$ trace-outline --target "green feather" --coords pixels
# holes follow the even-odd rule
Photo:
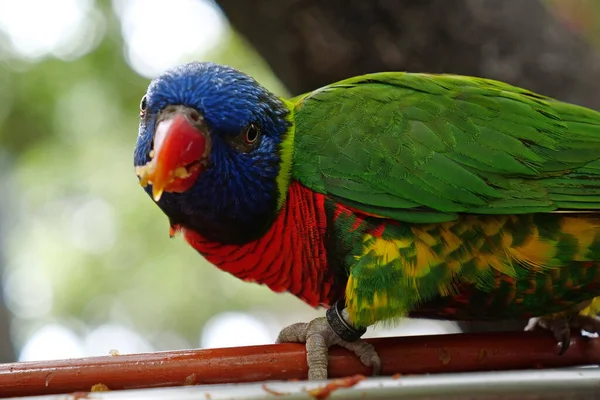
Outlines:
[[[498,81],[450,75],[395,73],[378,73],[348,79],[294,99],[296,128],[292,177],[311,189],[334,197],[339,201],[363,211],[406,222],[440,222],[455,218],[457,213],[512,214],[553,211],[563,208],[600,210],[600,113],[578,106],[561,102]]]

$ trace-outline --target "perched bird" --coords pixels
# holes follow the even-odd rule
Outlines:
[[[288,291],[310,305],[327,307],[326,317],[284,328],[277,341],[306,342],[310,380],[327,378],[327,347],[336,344],[352,350],[377,373],[381,363],[373,347],[359,338],[370,324],[412,316],[457,320],[486,320],[533,317],[532,324],[550,329],[567,350],[569,326],[583,327],[595,333],[600,330],[596,317],[600,302],[592,302],[600,285],[600,113],[493,80],[460,76],[392,72],[370,74],[347,79],[289,100],[274,95],[250,77],[230,67],[209,63],[192,62],[169,70],[152,81],[141,102],[140,126],[133,160],[142,186],[169,218],[172,235],[180,230],[188,243],[213,264],[243,280],[264,284],[276,292]]]

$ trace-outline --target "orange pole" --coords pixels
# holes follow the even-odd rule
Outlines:
[[[299,344],[272,345],[196,350],[191,350],[96,357],[64,360],[0,364],[0,397],[68,393],[78,391],[90,391],[93,385],[102,383],[112,390],[202,384],[253,382],[268,380],[306,380],[307,370],[304,346]],[[551,336],[543,332],[494,332],[488,333],[440,335],[369,339],[380,355],[383,363],[382,375],[465,372],[562,367],[600,364],[600,340],[573,335],[571,348],[563,355],[557,356],[557,344]],[[356,357],[345,349],[335,347],[330,350],[329,365],[330,377],[339,377],[357,374],[370,375],[370,370],[363,366]]]

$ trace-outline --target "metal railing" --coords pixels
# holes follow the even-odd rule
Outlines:
[[[382,360],[382,374],[391,378],[370,379],[359,382],[356,387],[372,392],[374,382],[388,382],[383,386],[392,391],[403,390],[408,394],[429,393],[431,399],[444,394],[460,396],[462,386],[491,394],[505,392],[512,386],[551,393],[556,387],[561,385],[600,390],[600,370],[582,368],[566,371],[525,371],[505,373],[484,373],[484,371],[506,371],[572,367],[600,364],[600,340],[572,334],[571,348],[559,357],[557,344],[550,334],[543,332],[495,332],[490,333],[439,335],[368,339],[376,348]],[[62,360],[4,364],[0,365],[0,397],[42,395],[90,391],[93,385],[102,384],[112,391],[117,390],[191,385],[226,384],[306,379],[307,369],[304,346],[299,344],[272,345],[149,353]],[[330,350],[329,373],[332,378],[348,377],[359,374],[367,376],[371,373],[354,355],[343,349],[335,347]],[[386,390],[373,396],[386,399]]]

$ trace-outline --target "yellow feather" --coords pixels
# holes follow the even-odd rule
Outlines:
[[[448,229],[440,229],[440,234],[444,244],[444,250],[443,254],[448,255],[455,251],[463,245],[463,243],[461,239],[451,231]]]
[[[399,258],[399,250],[397,246],[392,242],[394,241],[389,241],[378,238],[373,243],[372,247],[372,251],[374,251],[377,256],[381,257],[384,265],[389,263],[389,262]]]
[[[551,243],[540,239],[538,230],[534,226],[533,232],[523,245],[509,248],[507,250],[511,257],[523,264],[536,270],[540,270],[548,266],[555,253],[556,249]]]
[[[366,268],[378,268],[392,262],[390,277],[402,277],[395,283],[372,284],[368,291],[358,291],[362,279],[371,273],[363,268],[351,271],[346,288],[347,307],[352,320],[370,324],[379,319],[401,317],[411,310],[413,306],[436,295],[449,296],[455,293],[458,285],[496,277],[490,284],[497,288],[503,282],[511,282],[512,291],[506,300],[521,303],[524,295],[535,293],[537,286],[546,287],[550,292],[552,283],[559,279],[560,269],[555,269],[557,246],[553,240],[541,237],[530,216],[487,216],[463,215],[455,220],[438,224],[414,225],[410,227],[412,234],[400,239],[385,239],[368,234],[364,235],[362,253],[357,259],[370,255],[376,256]],[[600,234],[600,218],[596,221],[577,217],[565,216],[559,221],[561,231],[579,240],[577,258],[581,260]],[[547,280],[530,280],[528,288],[520,288],[518,294],[513,284],[517,275],[516,268],[520,264],[534,270],[545,269]],[[600,311],[600,295],[582,310],[582,314],[594,315]],[[514,245],[513,235],[521,229],[531,233],[518,247]],[[435,280],[422,279],[435,269]],[[475,263],[476,271],[470,270],[471,260]],[[463,273],[463,268],[469,265],[469,273]],[[469,233],[468,240],[463,240],[463,233]],[[473,231],[482,233],[473,238]],[[396,273],[395,268],[401,268],[401,274]],[[384,270],[376,272],[388,273]]]
[[[443,296],[449,296],[454,295],[458,293],[458,288],[451,282],[452,283],[438,285],[438,290],[440,295]]]
[[[352,274],[350,274],[346,286],[346,306],[348,309],[349,313],[354,314],[357,308],[357,298],[354,294],[357,287],[357,283]]]
[[[408,276],[413,277],[420,277],[426,275],[431,271],[430,267],[438,265],[443,261],[434,253],[428,245],[420,241],[415,242],[416,254],[416,263],[408,268]]]
[[[370,235],[369,233],[363,236],[363,251],[362,256],[372,252],[382,260],[383,265],[400,258],[400,250],[408,247],[412,245],[414,241],[410,239],[392,240],[387,240]],[[356,256],[357,259],[363,257],[361,256]]]
[[[483,224],[482,223],[483,233],[487,236],[493,236],[499,233],[506,221],[506,218],[500,217],[496,218],[494,218],[490,219]]]
[[[596,221],[592,221],[591,219],[566,217],[561,219],[561,232],[572,235],[578,242],[578,250],[575,256],[576,261],[587,261],[585,255],[595,239],[600,229],[600,224]]]
[[[594,297],[591,301],[589,305],[579,312],[579,315],[596,317],[600,312],[600,297]]]
[[[413,232],[414,236],[418,238],[418,240],[422,242],[431,247],[435,245],[439,242],[434,237],[424,230],[423,229],[419,229],[415,227],[411,227],[411,231]],[[424,227],[429,227],[429,224]]]
[[[280,151],[281,157],[280,170],[276,179],[276,180],[280,195],[277,206],[280,210],[286,199],[292,173],[291,172],[293,161],[292,162],[294,142],[295,133],[294,110],[294,104],[286,100],[281,99],[289,110],[290,111],[287,117],[287,119],[290,124],[287,134],[280,145]]]
[[[458,274],[460,271],[462,267],[462,259],[461,261],[457,260],[449,261],[446,265],[449,271],[449,274],[453,276]]]
[[[476,257],[476,266],[482,270],[491,267],[503,274],[507,275],[511,277],[516,277],[516,273],[515,269],[510,260],[505,258],[501,259],[498,256],[498,254],[480,254]]]
[[[504,232],[501,238],[502,246],[503,248],[507,249],[511,247],[512,246],[513,238],[511,234],[506,232]]]
[[[388,303],[388,298],[387,293],[379,291],[376,291],[374,295],[372,304],[373,308],[380,308],[387,307]]]

